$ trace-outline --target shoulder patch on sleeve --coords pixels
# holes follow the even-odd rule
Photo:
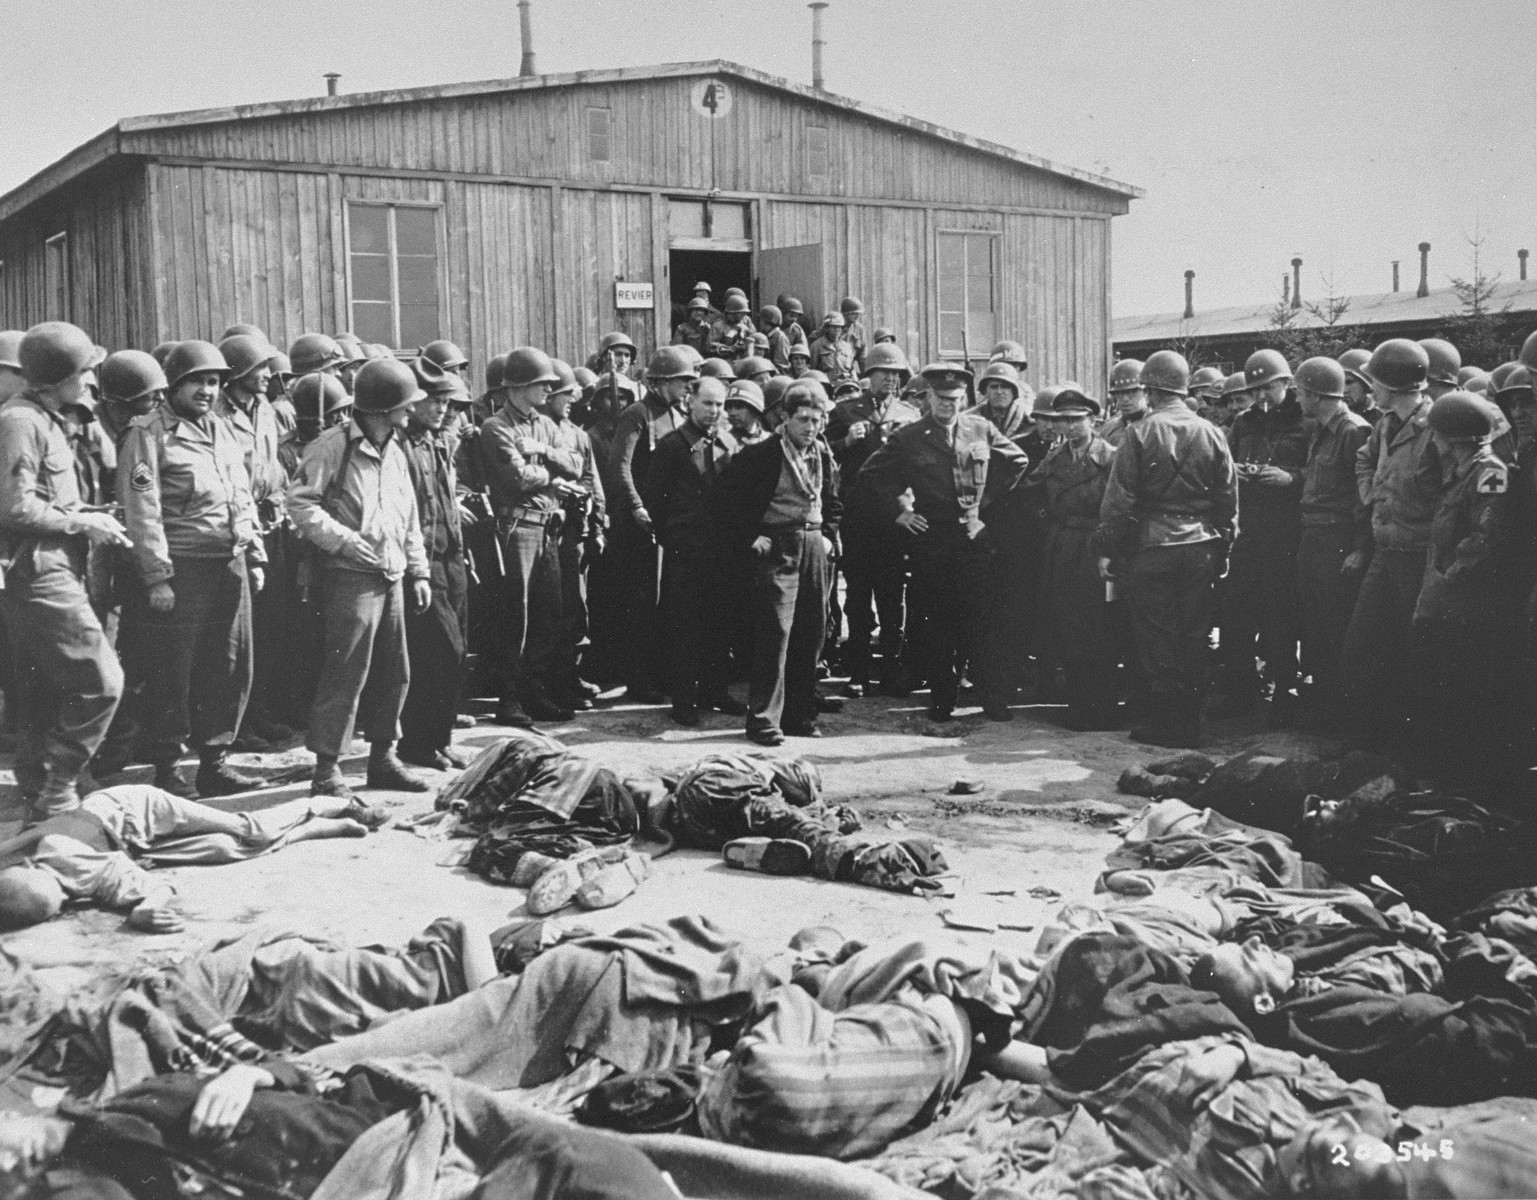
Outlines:
[[[1483,469],[1476,483],[1476,491],[1480,494],[1505,494],[1508,489],[1508,474],[1506,469],[1503,465],[1493,464]]]
[[[140,492],[149,492],[153,486],[153,478],[147,463],[141,461],[134,466],[130,476],[130,485],[133,490]]]

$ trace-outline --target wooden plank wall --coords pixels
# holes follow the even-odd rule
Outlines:
[[[44,242],[59,232],[67,233],[71,308],[65,316],[88,331],[96,341],[110,349],[153,344],[153,301],[145,187],[142,169],[134,167],[87,179],[0,229],[0,258],[4,263],[0,287],[0,327],[25,329],[39,321],[62,315],[48,311]]]
[[[565,183],[818,196],[1121,213],[1128,207],[1125,198],[1062,175],[1008,160],[771,88],[729,78],[734,107],[725,117],[711,120],[693,111],[689,94],[697,79],[678,78],[596,84],[357,108],[129,133],[123,138],[124,151],[222,160],[239,159],[539,178]],[[593,105],[611,110],[611,159],[592,162],[586,145],[586,109]],[[829,169],[825,178],[806,175],[805,127],[816,124],[828,129]]]

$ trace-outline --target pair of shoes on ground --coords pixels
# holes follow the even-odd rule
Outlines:
[[[446,746],[436,749],[426,749],[414,747],[402,747],[398,753],[399,760],[406,764],[440,771],[461,770],[468,766],[471,757],[451,746]]]
[[[650,872],[650,856],[621,845],[584,851],[569,859],[553,860],[539,853],[525,854],[518,862],[511,881],[514,886],[527,886],[529,890],[526,906],[531,915],[544,916],[574,902],[587,909],[611,907],[633,893]]]
[[[726,843],[722,850],[722,857],[729,867],[746,870],[753,870],[772,875],[791,876],[808,874],[813,854],[805,843],[793,839],[761,837],[738,838]]]
[[[182,799],[214,798],[248,792],[265,786],[266,780],[262,777],[241,772],[227,764],[222,756],[201,760],[192,784],[188,784],[177,770],[174,762],[156,764],[153,785]]]

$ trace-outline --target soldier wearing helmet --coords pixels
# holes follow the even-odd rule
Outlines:
[[[419,357],[432,362],[444,370],[456,375],[467,384],[468,380],[470,361],[458,345],[445,339],[438,339],[430,342],[420,350]]]
[[[768,358],[754,355],[740,360],[734,365],[735,378],[751,380],[761,389],[776,373],[773,363]]]
[[[729,294],[723,302],[723,315],[711,322],[708,349],[702,351],[708,355],[730,363],[750,355],[753,349],[752,336],[756,331],[749,315],[750,307],[745,297],[739,294]]]
[[[686,308],[686,319],[674,329],[671,345],[692,347],[701,357],[708,357],[713,333],[711,312],[713,311],[705,301],[697,296],[690,300]]]
[[[845,606],[849,629],[843,664],[849,675],[848,696],[864,695],[872,679],[871,637],[877,621],[880,629],[881,678],[885,686],[898,687],[903,631],[904,550],[899,533],[886,522],[873,520],[871,512],[854,498],[862,465],[899,429],[922,419],[923,413],[900,398],[900,390],[912,373],[906,357],[895,344],[870,347],[864,391],[835,405],[825,435],[839,465],[845,513],[841,566],[846,582]]]
[[[134,548],[135,584],[124,599],[123,622],[133,653],[132,674],[144,684],[139,698],[140,750],[155,765],[155,785],[187,799],[194,795],[175,770],[186,743],[200,756],[194,793],[211,798],[258,787],[260,780],[232,769],[224,760],[235,741],[253,684],[251,597],[262,590],[268,562],[241,439],[216,408],[230,370],[220,350],[207,341],[181,342],[166,360],[167,404],[131,425],[120,458],[116,492]]]
[[[729,430],[739,446],[752,445],[767,438],[769,433],[762,423],[766,405],[763,388],[752,379],[740,379],[729,386],[725,402],[725,413]]]
[[[825,314],[821,328],[816,337],[809,343],[809,365],[811,370],[819,370],[826,374],[830,382],[835,383],[847,378],[856,378],[856,359],[855,346],[845,337],[846,323],[842,313],[836,310],[830,310]]]
[[[21,342],[25,336],[25,332],[17,330],[0,331],[0,407],[25,389],[25,382],[17,355]]]
[[[797,380],[805,376],[811,369],[811,353],[809,343],[798,343],[791,346],[789,353],[790,366],[786,376],[792,380]]]
[[[302,377],[293,385],[292,396],[295,413],[295,428],[279,441],[279,461],[290,480],[295,476],[305,448],[325,430],[350,419],[352,400],[335,376],[316,372]]]
[[[1354,742],[1363,748],[1381,750],[1393,743],[1408,746],[1415,678],[1411,623],[1422,578],[1432,522],[1442,491],[1443,462],[1429,425],[1431,402],[1424,394],[1430,366],[1429,354],[1417,342],[1392,338],[1376,347],[1365,370],[1373,384],[1374,403],[1383,411],[1356,459],[1357,487],[1371,511],[1373,550],[1346,635],[1341,658],[1340,681]]]
[[[1307,458],[1307,439],[1298,402],[1287,397],[1292,375],[1285,357],[1275,350],[1262,349],[1251,354],[1244,367],[1245,382],[1255,402],[1235,419],[1227,435],[1239,482],[1241,518],[1220,605],[1223,715],[1243,715],[1253,711],[1265,687],[1257,663],[1262,659],[1273,693],[1269,716],[1276,726],[1292,720],[1296,714],[1298,613],[1297,568],[1302,470]]]
[[[862,319],[865,311],[861,300],[856,297],[850,296],[843,299],[840,305],[840,311],[845,320],[844,337],[853,348],[855,361],[854,368],[857,377],[863,377],[866,372],[866,357],[869,346],[869,339]]]
[[[424,395],[410,367],[392,358],[365,363],[356,373],[352,421],[326,430],[306,449],[288,493],[288,512],[298,535],[314,548],[318,575],[324,650],[323,664],[309,718],[306,745],[316,756],[310,794],[350,798],[354,795],[337,764],[359,726],[370,744],[366,786],[401,791],[425,791],[429,785],[403,765],[395,751],[409,679],[405,624],[407,603],[418,613],[431,605],[431,567],[425,548],[410,469],[400,436],[409,420],[408,408]]]
[[[149,415],[164,401],[167,383],[163,369],[148,353],[135,350],[123,350],[110,355],[103,363],[98,373],[105,403],[98,409],[98,418],[113,439],[114,446],[120,450],[131,420]]]
[[[291,385],[296,376],[288,356],[280,352],[275,352],[271,361],[271,373],[267,393],[267,399],[279,427],[280,433],[285,435],[295,429],[296,415],[290,394]]]
[[[876,521],[897,527],[906,543],[912,566],[911,604],[914,621],[923,625],[923,674],[932,690],[927,716],[937,722],[949,722],[956,704],[960,672],[968,661],[973,665],[987,718],[1009,719],[1005,680],[982,650],[981,639],[991,607],[996,603],[988,560],[992,535],[986,531],[998,499],[1016,485],[1026,466],[1025,454],[981,415],[962,413],[970,372],[952,363],[935,363],[923,369],[932,389],[930,414],[895,431],[865,464],[859,482]],[[909,490],[915,499],[909,507],[901,499]]]
[[[338,365],[338,376],[351,395],[354,387],[356,377],[363,364],[370,360],[360,339],[352,333],[341,333],[336,336],[335,341],[342,354],[342,359]]]
[[[346,356],[336,340],[326,335],[307,332],[295,340],[290,347],[288,356],[295,374],[302,375],[317,372],[323,372],[340,377],[340,372]]]
[[[1338,675],[1342,647],[1371,548],[1370,516],[1356,485],[1356,460],[1370,433],[1370,424],[1350,409],[1346,400],[1347,376],[1339,362],[1317,356],[1298,365],[1294,381],[1302,414],[1311,427],[1307,459],[1302,471],[1301,526],[1297,560],[1301,621],[1300,664],[1303,674],[1311,677],[1310,699],[1327,726],[1337,728],[1341,717]]]
[[[565,448],[553,421],[541,410],[553,390],[575,383],[564,380],[547,354],[530,346],[510,351],[503,373],[504,406],[483,425],[478,443],[481,472],[488,487],[506,566],[505,598],[510,634],[508,674],[503,682],[498,722],[528,726],[534,721],[569,721],[574,712],[551,693],[560,652],[563,595],[560,568],[560,541],[567,497],[579,490],[584,465],[580,455]]]
[[[1372,381],[1364,372],[1371,358],[1371,351],[1359,348],[1353,348],[1342,352],[1337,360],[1345,374],[1345,395],[1347,406],[1358,415],[1373,423],[1379,414],[1373,404]]]
[[[1113,447],[1118,447],[1131,427],[1145,417],[1148,411],[1148,398],[1140,378],[1143,365],[1141,361],[1128,358],[1116,362],[1111,369],[1109,384],[1110,399],[1116,413],[1100,428],[1100,436]]]
[[[1217,417],[1226,376],[1219,368],[1212,366],[1203,366],[1192,373],[1190,396],[1188,402],[1199,415],[1215,424],[1219,423]]]
[[[1522,599],[1511,587],[1514,549],[1511,471],[1490,446],[1504,422],[1494,402],[1454,388],[1433,402],[1427,418],[1445,470],[1445,485],[1432,520],[1423,582],[1415,604],[1413,624],[1429,661],[1429,673],[1420,686],[1435,703],[1435,715],[1414,733],[1427,762],[1488,778],[1498,778],[1528,765],[1529,746],[1517,746],[1518,720],[1527,702],[1508,663],[1513,622]]]
[[[989,363],[1004,362],[1011,366],[1022,377],[1028,366],[1028,356],[1021,342],[1005,339],[998,342],[989,354]]]
[[[1441,396],[1460,387],[1459,375],[1462,365],[1460,352],[1454,344],[1442,338],[1425,338],[1418,341],[1429,357],[1426,392],[1432,403]]]
[[[791,340],[784,328],[784,316],[778,305],[763,305],[759,312],[756,324],[767,339],[767,346],[764,356],[771,362],[778,373],[788,372]]]
[[[633,340],[626,334],[620,331],[613,331],[603,335],[595,352],[588,362],[588,367],[598,375],[612,373],[634,379],[634,369],[638,350]]]
[[[775,300],[783,315],[785,332],[792,348],[797,345],[809,345],[811,330],[801,301],[793,296],[782,294]]]
[[[65,410],[80,403],[96,350],[89,337],[76,326],[50,321],[28,329],[13,351],[25,387],[0,409],[0,609],[15,661],[17,710],[28,718],[18,723],[15,777],[30,821],[79,808],[76,780],[103,740],[123,691],[123,672],[86,594],[85,565],[89,545],[129,545],[123,526],[108,513],[83,511]]]
[[[1192,747],[1200,742],[1210,632],[1213,627],[1215,588],[1237,530],[1238,494],[1231,453],[1221,432],[1191,412],[1185,402],[1189,377],[1188,363],[1177,353],[1162,350],[1149,357],[1139,377],[1152,400],[1152,412],[1128,431],[1116,457],[1102,507],[1096,538],[1101,574],[1124,591],[1138,652],[1152,692],[1145,720],[1130,731],[1134,740],[1175,747]]]

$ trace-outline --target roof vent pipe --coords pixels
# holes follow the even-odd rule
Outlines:
[[[1399,260],[1393,260],[1391,265],[1392,267],[1392,290],[1395,294],[1400,290],[1400,264]]]
[[[1417,292],[1417,297],[1425,297],[1429,295],[1428,270],[1428,257],[1431,247],[1430,242],[1422,242],[1417,246],[1420,253],[1420,280]]]
[[[1185,285],[1185,296],[1184,319],[1190,319],[1194,317],[1193,300],[1193,282],[1196,272],[1192,269],[1186,269],[1184,273]]]
[[[1283,304],[1289,304],[1291,293],[1291,275],[1283,273],[1283,292],[1282,294]]]
[[[1519,278],[1522,282],[1527,280],[1527,272],[1528,250],[1524,249],[1518,249],[1517,253],[1519,264]]]
[[[1303,261],[1300,255],[1292,258],[1291,263],[1293,270],[1293,276],[1291,304],[1294,309],[1298,309],[1302,306],[1300,280],[1300,271]]]
[[[537,74],[531,22],[531,0],[518,0],[519,17],[522,53],[519,73],[520,77],[530,77]]]
[[[815,0],[808,5],[812,13],[812,87],[817,90],[825,90],[825,78],[823,66],[823,56],[825,43],[823,29],[823,12],[828,6],[827,0]]]
[[[338,94],[338,86],[341,75],[335,72],[329,72],[324,75],[328,96],[334,96]]]

